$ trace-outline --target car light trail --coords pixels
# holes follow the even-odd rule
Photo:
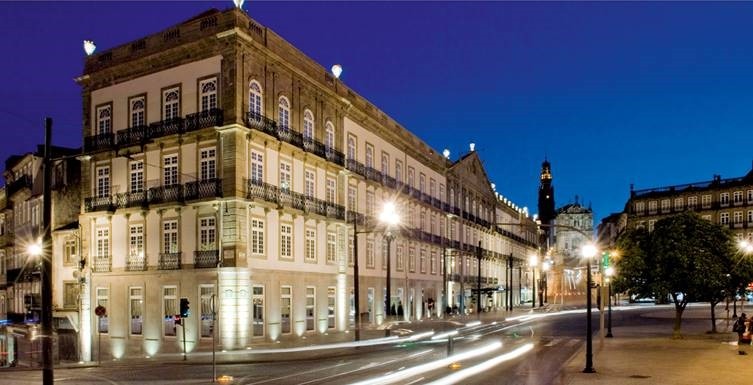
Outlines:
[[[533,349],[534,345],[532,343],[528,343],[509,352],[471,367],[457,372],[436,381],[429,383],[429,385],[449,385],[458,383],[468,378],[479,374],[492,368],[500,363],[514,359],[524,354]]]

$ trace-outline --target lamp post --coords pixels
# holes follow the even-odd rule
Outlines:
[[[400,220],[398,213],[396,211],[394,202],[389,201],[384,204],[383,209],[379,216],[379,221],[386,226],[385,240],[387,241],[387,256],[386,254],[387,261],[386,266],[387,270],[386,275],[386,287],[385,310],[385,314],[392,315],[390,310],[391,294],[391,243],[394,238],[394,236],[391,231],[393,226],[399,224]],[[385,333],[389,333],[389,329],[385,329]]]
[[[542,264],[543,277],[540,280],[544,287],[539,290],[543,290],[542,298],[540,296],[540,306],[543,306],[543,302],[546,301],[548,304],[548,273],[551,268],[552,263],[551,260],[547,259]]]
[[[614,267],[610,266],[606,268],[605,273],[607,277],[608,289],[608,310],[607,327],[607,331],[606,338],[613,338],[612,329],[612,300],[611,281],[614,274]]]
[[[358,253],[358,243],[357,236],[359,233],[357,230],[357,226],[358,218],[357,214],[354,210],[351,214],[353,214],[353,230],[354,234],[353,239],[353,274],[354,296],[354,312],[355,330],[354,337],[355,341],[360,341],[360,321],[359,294],[359,276]]]
[[[536,267],[538,263],[538,256],[534,254],[534,255],[529,256],[529,265],[531,266],[532,272],[532,288],[531,292],[532,298],[532,308],[536,308]]]
[[[592,337],[592,319],[591,302],[592,298],[591,289],[592,284],[591,269],[591,260],[597,253],[596,247],[592,244],[587,244],[582,248],[581,252],[584,259],[586,259],[587,275],[587,300],[587,313],[586,350],[586,364],[583,373],[595,373],[593,366]]]

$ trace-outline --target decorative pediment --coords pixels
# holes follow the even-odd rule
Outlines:
[[[494,192],[491,187],[491,182],[481,161],[476,150],[467,154],[454,163],[450,168],[450,173],[465,186],[470,188],[481,194],[488,195],[489,199],[494,199]]]

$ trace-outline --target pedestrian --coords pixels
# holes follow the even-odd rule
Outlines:
[[[747,318],[745,313],[742,313],[733,326],[733,331],[738,334],[738,355],[747,355],[748,346],[750,346],[751,342],[751,338],[750,323]]]

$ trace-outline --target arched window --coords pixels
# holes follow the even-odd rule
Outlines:
[[[105,134],[111,132],[111,106],[104,106],[106,107],[101,107],[97,109],[97,134]]]
[[[249,87],[249,112],[255,117],[259,117],[262,113],[262,89],[260,85],[256,80],[251,80]]]
[[[139,97],[131,100],[131,119],[130,126],[135,127],[144,125],[145,115],[145,102],[144,97]]]
[[[279,97],[278,112],[278,124],[282,127],[287,128],[289,127],[290,111],[290,104],[287,98],[283,96]]]
[[[335,131],[334,126],[331,121],[327,121],[325,125],[325,147],[326,149],[331,150],[335,148]]]
[[[313,114],[310,110],[306,109],[304,112],[303,125],[303,139],[311,141],[314,137],[314,118]]]
[[[355,160],[356,158],[356,144],[355,137],[351,136],[348,136],[347,154],[347,158],[350,160]]]
[[[163,119],[168,120],[176,118],[179,116],[180,91],[178,87],[170,89],[163,92],[163,104],[164,110]]]
[[[200,111],[205,111],[217,108],[217,78],[212,78],[210,79],[204,80],[199,83],[200,95]]]

